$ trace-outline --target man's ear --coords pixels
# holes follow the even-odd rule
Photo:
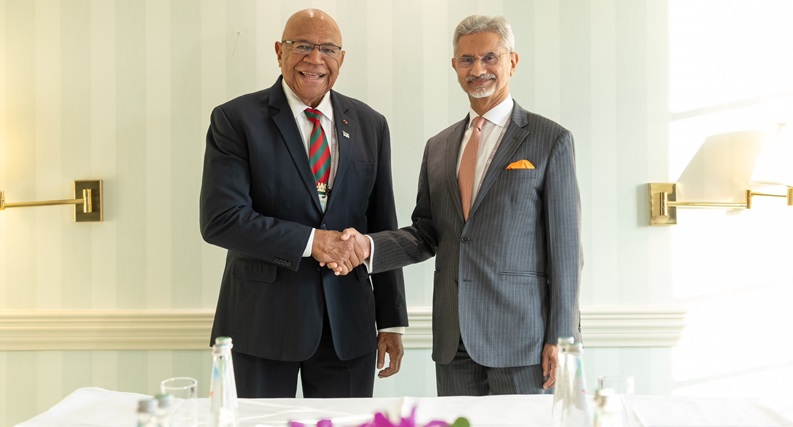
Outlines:
[[[274,43],[274,48],[279,66],[280,68],[282,57],[282,44],[279,40]]]

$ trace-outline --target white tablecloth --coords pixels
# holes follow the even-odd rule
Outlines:
[[[417,398],[409,397],[358,399],[239,399],[240,426],[284,427],[290,419],[308,423],[327,418],[334,420],[334,424],[346,426],[361,424],[371,419],[373,412],[387,412],[394,420],[416,408],[418,425],[439,419],[450,422],[460,416],[467,417],[473,427],[548,427],[551,423],[550,417],[552,396],[509,395],[511,396]],[[635,413],[635,427],[687,426],[734,427],[742,426],[753,427],[793,426],[793,420],[759,402],[746,399],[697,398],[661,396],[633,396],[632,403]],[[135,410],[138,399],[149,397],[139,394],[110,391],[98,388],[80,388],[47,411],[17,426],[20,427],[47,427],[56,426],[93,427],[134,426],[136,422]],[[204,420],[208,411],[208,399],[199,399],[199,420]]]

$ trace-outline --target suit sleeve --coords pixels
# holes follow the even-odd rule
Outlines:
[[[565,129],[557,139],[551,153],[544,192],[545,198],[544,213],[547,223],[547,267],[550,292],[549,314],[546,335],[546,343],[555,345],[558,337],[575,337],[576,341],[581,340],[578,305],[583,257],[581,242],[581,218],[580,195],[576,175],[574,146],[572,134]]]
[[[207,135],[200,200],[200,225],[203,238],[209,243],[254,257],[272,262],[281,267],[297,270],[312,228],[298,223],[264,215],[253,209],[252,186],[256,184],[251,181],[248,140],[235,124],[235,117],[228,114],[221,105],[213,110]]]
[[[367,232],[374,232],[386,230],[393,230],[398,227],[393,190],[391,159],[390,134],[387,121],[382,117],[380,145],[378,152],[376,181],[369,202],[367,210]],[[381,329],[399,326],[408,326],[403,274],[401,269],[393,270],[371,275],[376,308],[376,318],[377,328]]]
[[[373,259],[372,268],[374,272],[389,270],[424,261],[435,255],[438,243],[438,239],[433,220],[427,169],[430,146],[429,142],[426,146],[420,171],[415,208],[411,216],[412,225],[393,231],[378,232],[371,235],[376,249],[376,253]]]

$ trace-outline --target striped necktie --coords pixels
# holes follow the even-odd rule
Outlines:
[[[471,208],[478,149],[480,141],[482,127],[485,121],[484,117],[478,116],[473,119],[473,127],[470,138],[462,154],[458,176],[458,182],[464,219],[468,221],[469,213]]]
[[[313,125],[309,140],[309,160],[318,193],[322,202],[324,211],[326,197],[328,192],[328,184],[331,166],[331,155],[329,145],[324,131],[321,125],[320,120],[322,113],[316,109],[308,108],[304,111],[308,119]]]

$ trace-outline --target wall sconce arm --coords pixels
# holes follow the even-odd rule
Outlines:
[[[747,208],[751,208],[751,198],[755,196],[770,197],[782,198],[786,198],[788,206],[793,206],[793,187],[787,187],[787,194],[776,194],[768,193],[754,192],[750,190],[747,190],[747,198],[749,202]]]
[[[750,190],[746,190],[745,195],[745,201],[741,203],[719,202],[683,201],[677,201],[676,183],[648,183],[650,206],[650,225],[672,225],[677,223],[677,208],[727,208],[752,209],[752,200],[754,196],[768,197],[786,198],[788,206],[793,206],[793,187],[788,187],[787,194],[779,194],[756,192]]]
[[[103,218],[102,202],[103,198],[101,180],[75,180],[74,185],[75,199],[6,203],[4,193],[0,190],[0,211],[7,208],[30,207],[60,205],[75,205],[75,222],[101,222]]]

